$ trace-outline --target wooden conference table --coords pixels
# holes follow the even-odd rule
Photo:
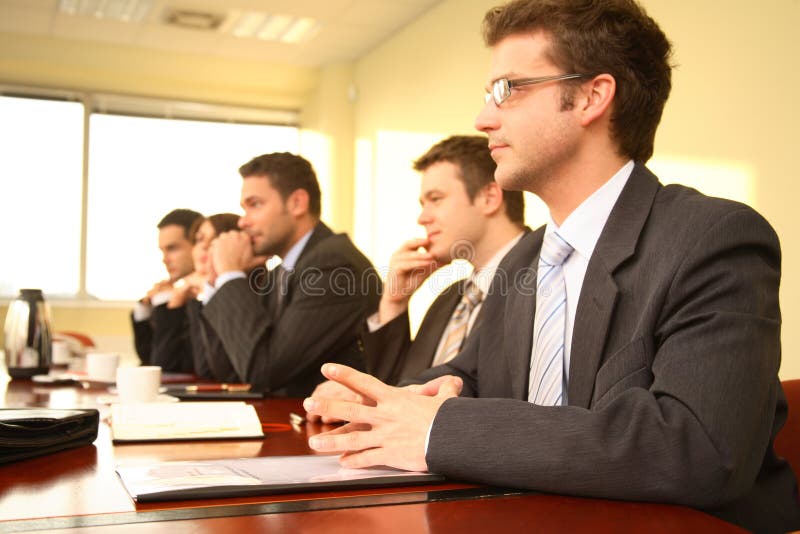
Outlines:
[[[466,533],[477,532],[642,532],[744,532],[735,527],[696,510],[678,506],[585,499],[479,486],[455,481],[432,485],[220,499],[136,504],[128,496],[115,474],[116,464],[154,463],[160,461],[313,454],[306,444],[309,436],[329,428],[321,424],[289,425],[289,412],[303,413],[300,399],[267,399],[252,402],[263,423],[278,423],[275,427],[265,429],[267,436],[264,440],[219,441],[112,445],[108,425],[103,421],[94,444],[0,467],[0,532],[55,531],[141,532],[155,533],[194,532],[340,532]],[[0,386],[0,407],[100,408],[102,419],[109,409],[97,403],[97,396],[108,392],[103,389],[83,389],[77,386],[41,386],[28,381],[15,380]]]

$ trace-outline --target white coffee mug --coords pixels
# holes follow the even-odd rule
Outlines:
[[[91,380],[106,382],[114,382],[116,376],[116,372],[119,362],[119,354],[108,352],[89,352],[86,356],[86,371],[87,377]]]
[[[161,382],[161,368],[158,366],[140,366],[138,367],[121,367],[117,369],[116,378],[116,387],[120,402],[125,403],[130,403],[153,402],[157,399]]]
[[[69,342],[65,340],[52,340],[52,363],[57,365],[60,364],[69,364],[71,359],[71,352]]]

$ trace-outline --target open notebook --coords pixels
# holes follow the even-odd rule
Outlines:
[[[444,481],[444,477],[435,474],[403,471],[390,468],[350,469],[341,467],[337,455],[303,455],[299,456],[264,457],[199,461],[167,462],[151,465],[117,466],[116,470],[125,488],[132,498],[138,502],[247,496],[308,491],[431,483]]]
[[[177,440],[263,438],[262,426],[254,407],[243,402],[193,402],[172,404],[162,403],[117,404],[111,405],[111,421],[112,439],[115,443],[122,442]]]

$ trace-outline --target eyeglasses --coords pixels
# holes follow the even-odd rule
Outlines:
[[[484,97],[486,103],[489,103],[491,99],[499,107],[511,94],[511,89],[515,87],[527,85],[532,85],[550,81],[557,81],[588,77],[588,74],[564,74],[560,75],[555,75],[540,77],[510,80],[506,78],[501,78],[494,81],[492,85],[491,92],[487,91]]]

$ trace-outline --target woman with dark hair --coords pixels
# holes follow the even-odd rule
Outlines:
[[[209,367],[206,361],[207,348],[200,317],[202,306],[200,298],[206,285],[214,277],[208,252],[213,240],[223,232],[237,230],[238,215],[231,213],[221,213],[197,219],[191,227],[189,235],[192,245],[192,257],[194,264],[194,271],[176,282],[172,295],[167,305],[167,319],[158,332],[154,332],[153,347],[153,363],[162,367],[163,371],[192,373],[200,378],[226,380],[232,376],[217,376]],[[177,362],[176,355],[184,355]],[[192,358],[185,358],[188,353]]]
[[[202,292],[206,283],[212,275],[211,261],[208,253],[212,242],[220,234],[229,231],[237,230],[239,215],[231,213],[221,213],[197,219],[190,230],[190,239],[192,243],[192,257],[194,264],[194,271],[175,284],[175,289],[168,304],[168,308],[177,308],[183,306],[188,300],[197,298]]]

